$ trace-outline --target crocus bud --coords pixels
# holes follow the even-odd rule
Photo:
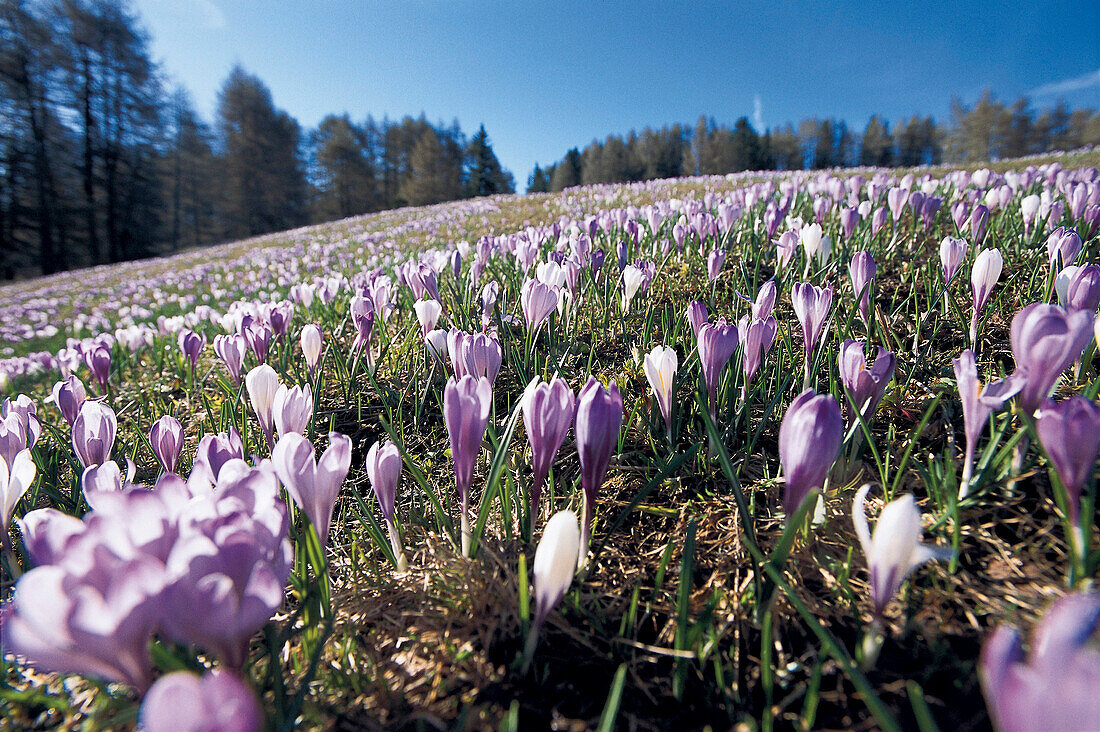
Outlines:
[[[988,227],[990,212],[988,208],[982,204],[978,204],[974,208],[970,216],[970,228],[971,240],[976,247],[981,245]]]
[[[374,443],[366,455],[365,466],[368,478],[374,491],[384,518],[388,524],[393,522],[396,496],[402,468],[402,461],[397,445],[387,440],[384,444],[380,441]]]
[[[350,467],[352,447],[350,437],[334,432],[329,432],[329,446],[319,460],[315,460],[314,448],[307,439],[296,433],[288,433],[279,440],[272,452],[272,463],[278,477],[292,499],[305,513],[316,530],[322,550],[327,547],[332,513],[342,484]]]
[[[227,463],[233,460],[243,460],[244,454],[242,441],[240,435],[235,428],[231,427],[227,433],[208,433],[201,438],[196,449],[195,459],[188,482],[193,483],[203,482],[209,486],[215,485],[218,481],[222,467]]]
[[[836,361],[841,382],[850,394],[851,399],[847,401],[849,420],[854,422],[857,411],[865,420],[869,420],[876,410],[895,371],[896,359],[894,354],[880,347],[875,360],[871,367],[867,367],[863,343],[855,340],[846,340],[841,346]]]
[[[320,362],[323,338],[320,326],[316,324],[308,324],[301,330],[300,340],[302,351],[306,361],[309,378],[311,380],[315,379],[317,368]]]
[[[75,375],[70,375],[65,379],[56,383],[51,392],[51,401],[55,404],[65,420],[71,427],[79,413],[80,408],[86,399],[86,392],[83,384]]]
[[[357,294],[352,300],[350,308],[353,323],[356,328],[356,336],[352,345],[352,352],[357,353],[365,345],[369,346],[376,316],[374,304],[370,297]]]
[[[881,619],[888,603],[897,593],[908,574],[923,563],[936,559],[945,559],[951,556],[951,549],[926,546],[921,543],[921,521],[920,512],[912,495],[906,495],[889,503],[882,509],[872,535],[866,515],[865,500],[871,486],[866,483],[858,492],[853,503],[853,520],[858,538],[868,562],[875,620]]]
[[[717,390],[721,373],[737,347],[739,336],[737,328],[732,324],[727,324],[724,318],[720,318],[715,324],[704,324],[699,330],[697,336],[697,347],[703,376],[708,395],[708,405],[712,419],[715,415]]]
[[[80,411],[72,427],[72,442],[75,451],[83,466],[88,467],[105,463],[109,460],[115,437],[117,426],[116,416],[111,408],[99,401],[86,401],[81,407]]]
[[[721,250],[715,249],[710,252],[707,263],[709,281],[713,283],[718,277],[721,271],[725,258],[725,252]]]
[[[673,382],[678,366],[678,357],[675,350],[658,345],[649,353],[644,356],[644,370],[665,422],[667,433],[670,443],[672,439],[672,426],[671,411],[673,391]]]
[[[621,298],[621,304],[624,314],[628,312],[632,301],[641,286],[644,276],[642,270],[633,265],[627,265],[622,272],[623,291]]]
[[[909,191],[903,188],[895,187],[888,190],[887,199],[889,208],[895,223],[900,219],[905,209],[908,198]]]
[[[181,424],[176,418],[169,415],[165,415],[155,422],[150,429],[149,440],[156,458],[166,473],[175,473],[178,461],[183,445],[183,428]]]
[[[245,378],[246,387],[252,405],[260,426],[270,450],[274,445],[274,399],[279,387],[279,381],[277,373],[268,364],[261,364],[250,371]]]
[[[785,269],[796,251],[799,240],[799,233],[794,230],[789,230],[780,236],[776,243],[777,251],[777,270],[781,270]]]
[[[1040,197],[1037,195],[1030,195],[1025,197],[1021,200],[1020,207],[1021,216],[1024,227],[1025,233],[1030,233],[1033,228],[1040,204]]]
[[[219,335],[214,337],[214,348],[215,352],[226,366],[234,385],[240,384],[245,351],[248,347],[246,340],[242,335]]]
[[[534,626],[539,627],[544,623],[549,614],[560,601],[571,584],[577,569],[582,545],[578,525],[578,517],[570,510],[556,512],[548,521],[536,549],[532,570],[533,578],[533,594],[535,605]]]
[[[537,280],[528,279],[521,288],[520,300],[528,330],[535,333],[546,321],[559,304],[559,294],[557,288]]]
[[[1000,277],[1003,265],[1003,257],[998,249],[987,249],[980,252],[976,258],[971,277],[972,285],[973,311],[970,333],[971,343],[976,343],[978,322],[980,314],[992,294],[993,289]]]
[[[839,406],[831,395],[818,395],[811,389],[806,389],[789,406],[781,423],[779,435],[779,454],[785,478],[783,509],[789,517],[796,511],[811,491],[822,487],[829,471],[840,450],[844,429],[844,425]]]
[[[414,309],[421,327],[421,334],[425,335],[436,327],[442,311],[442,305],[436,300],[430,299],[428,300],[419,300],[414,305]]]
[[[870,324],[870,293],[872,282],[875,278],[877,270],[876,264],[871,254],[865,251],[860,251],[853,255],[849,268],[849,272],[855,296],[858,300],[860,312],[865,322]]]
[[[979,381],[974,351],[967,349],[962,352],[958,358],[952,361],[963,412],[966,443],[963,474],[960,484],[959,498],[963,498],[968,494],[977,443],[992,413],[1002,408],[1009,399],[1020,391],[1024,384],[1024,372],[1019,370],[1008,378],[990,382],[983,389]]]
[[[487,425],[492,402],[492,386],[487,378],[466,375],[458,379],[451,377],[444,388],[444,417],[450,441],[457,491],[460,497],[462,529],[462,554],[469,557],[470,538],[468,507],[469,489],[473,479],[473,471]]]
[[[10,522],[16,506],[33,482],[36,474],[36,467],[28,449],[23,449],[16,454],[10,464],[4,459],[0,458],[0,529],[3,533],[0,538],[4,547],[8,546],[8,533]]]
[[[532,466],[533,474],[530,497],[531,524],[533,528],[539,513],[541,493],[554,458],[564,441],[573,420],[575,409],[575,395],[563,379],[555,377],[548,383],[539,383],[537,377],[526,386],[522,401],[523,420],[532,452]]]
[[[1034,413],[1048,395],[1062,372],[1079,357],[1090,339],[1094,314],[1084,311],[1068,312],[1059,306],[1042,303],[1033,303],[1020,310],[1013,318],[1010,330],[1010,342],[1017,368],[1025,373],[1025,384],[1019,394],[1019,405],[1029,414]]]
[[[448,355],[447,331],[436,329],[425,335],[425,343],[429,353],[436,362],[441,365],[444,363]]]
[[[758,290],[755,301],[753,301],[752,314],[753,320],[766,318],[772,313],[776,298],[776,287],[774,279],[769,279]]]
[[[84,360],[90,371],[100,387],[101,392],[105,394],[107,390],[111,364],[111,349],[100,343],[95,346],[84,353]]]
[[[146,732],[202,732],[208,730],[223,732],[259,732],[263,727],[264,713],[255,695],[234,673],[219,669],[208,672],[201,677],[186,671],[177,671],[161,677],[149,690],[143,699],[139,712],[139,727]]]
[[[1100,624],[1100,592],[1067,594],[1053,604],[1032,632],[1030,650],[1025,659],[1020,633],[1013,627],[999,626],[983,643],[978,664],[978,673],[994,727],[1000,732],[1031,732],[1038,730],[1069,732],[1075,730],[1095,729],[1100,713],[1100,653],[1089,641]]]
[[[814,350],[823,333],[833,297],[833,287],[819,288],[809,283],[796,283],[792,288],[791,298],[794,309],[801,326],[804,340],[805,363],[804,372],[804,382],[808,385],[810,378],[810,371]]]
[[[961,267],[965,257],[968,245],[965,239],[949,237],[944,237],[940,245],[939,252],[944,279],[945,287],[950,284]]]
[[[771,349],[774,344],[777,327],[776,319],[772,316],[752,319],[746,314],[739,323],[738,331],[739,339],[742,345],[742,363],[745,380],[742,394],[744,398],[747,393],[747,389],[753,380],[762,363],[763,358]]]
[[[575,432],[581,471],[581,480],[584,493],[584,517],[582,527],[579,565],[584,563],[594,515],[594,506],[596,494],[604,481],[611,457],[616,450],[623,417],[623,402],[615,382],[606,390],[594,377],[590,377],[578,398],[575,420]]]
[[[705,304],[701,301],[695,300],[689,304],[686,315],[695,336],[698,337],[699,329],[708,322],[709,314]]]
[[[272,406],[273,421],[279,436],[284,436],[289,433],[296,433],[304,435],[313,413],[313,396],[310,387],[307,383],[304,387],[296,386],[289,388],[284,385],[279,386],[273,399]]]
[[[840,220],[845,239],[850,239],[855,227],[859,220],[859,213],[857,209],[850,207],[841,208],[840,215]]]
[[[1082,310],[1094,313],[1100,305],[1100,266],[1092,264],[1083,266],[1068,265],[1056,276],[1055,287],[1060,303],[1070,311]]]
[[[1081,238],[1075,230],[1064,227],[1058,227],[1049,236],[1047,240],[1047,249],[1051,271],[1057,272],[1063,267],[1074,264],[1083,247]]]
[[[178,334],[177,342],[180,350],[186,359],[192,371],[196,368],[203,349],[205,348],[206,342],[206,336],[184,328]]]
[[[1041,442],[1068,494],[1070,519],[1075,526],[1080,526],[1080,502],[1082,492],[1090,480],[1100,452],[1100,405],[1082,396],[1074,396],[1057,403],[1048,400],[1041,409],[1037,424],[1037,430]]]

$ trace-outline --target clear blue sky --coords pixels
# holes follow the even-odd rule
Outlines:
[[[554,163],[568,149],[612,133],[676,122],[693,123],[702,112],[728,124],[745,115],[759,129],[814,116],[836,116],[860,131],[872,113],[883,113],[891,122],[917,112],[946,119],[952,93],[971,103],[988,86],[1006,101],[1027,93],[1037,108],[1063,97],[1072,105],[1100,107],[1100,4],[1097,0],[1001,2],[808,2],[588,2],[393,0],[388,2],[249,0],[135,0],[135,6],[152,36],[152,51],[168,73],[190,90],[201,113],[211,120],[218,91],[234,62],[260,77],[271,89],[275,103],[310,128],[328,113],[348,112],[355,119],[425,113],[431,122],[458,120],[468,135],[484,122],[498,156],[522,187],[535,163]]]

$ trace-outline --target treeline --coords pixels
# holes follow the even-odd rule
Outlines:
[[[691,175],[723,174],[747,170],[817,169],[860,165],[883,166],[910,166],[948,162],[976,162],[1100,144],[1100,113],[1090,109],[1069,110],[1063,102],[1036,114],[1024,98],[1007,107],[987,90],[972,108],[955,99],[952,103],[950,123],[940,126],[933,118],[915,115],[892,126],[878,115],[872,116],[860,134],[837,119],[807,119],[795,127],[789,124],[758,133],[744,116],[730,128],[702,115],[693,128],[678,124],[594,141],[582,150],[570,149],[563,159],[545,169],[537,165],[528,180],[528,192],[558,191],[573,185],[622,182]]]
[[[128,3],[117,0],[0,0],[0,279],[133,259],[404,205],[418,205],[515,190],[511,175],[500,167],[483,126],[469,140],[457,124],[430,124],[425,117],[355,122],[345,114],[326,117],[315,130],[304,130],[292,116],[277,108],[260,78],[234,67],[220,90],[214,123],[201,119],[185,89],[174,88],[150,57],[149,39]]]

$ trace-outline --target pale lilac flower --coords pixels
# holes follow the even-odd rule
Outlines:
[[[174,474],[183,446],[183,428],[181,424],[176,418],[169,415],[165,415],[155,422],[150,429],[149,440],[155,456],[165,472]]]
[[[318,461],[311,443],[299,434],[291,432],[281,437],[272,452],[272,463],[278,477],[295,503],[304,511],[317,533],[323,551],[327,546],[332,515],[339,492],[350,467],[351,457],[351,438],[336,432],[329,432],[329,445]]]
[[[720,273],[726,256],[724,251],[716,249],[710,252],[707,262],[708,278],[711,284],[717,279]]]
[[[399,450],[395,444],[387,440],[385,443],[378,441],[373,444],[365,457],[365,469],[385,521],[393,553],[397,563],[397,571],[405,571],[408,566],[394,518],[396,496],[402,469],[402,461]]]
[[[695,300],[689,304],[686,315],[695,336],[698,337],[699,329],[708,322],[709,314],[705,304],[701,301]]]
[[[764,318],[751,318],[747,314],[739,320],[738,331],[739,340],[742,345],[742,365],[745,378],[742,391],[742,399],[746,398],[748,387],[752,382],[762,363],[764,356],[769,353],[775,341],[777,326],[775,318],[770,315]]]
[[[53,385],[50,398],[46,401],[51,401],[55,404],[65,420],[71,427],[79,413],[80,408],[86,399],[86,392],[83,383],[73,374]]]
[[[1059,272],[1055,279],[1055,288],[1060,304],[1070,311],[1083,310],[1094,313],[1100,305],[1100,265],[1089,264],[1084,266],[1068,265]]]
[[[310,385],[289,387],[279,384],[272,401],[272,410],[273,420],[277,433],[281,437],[291,433],[296,433],[304,435],[313,414],[313,396]]]
[[[999,626],[983,643],[978,666],[978,673],[993,723],[998,732],[1077,732],[1096,728],[1100,713],[1100,653],[1089,641],[1100,622],[1100,594],[1093,592],[1066,595],[1053,604],[1032,631],[1030,650],[1025,659],[1020,632],[1009,626]]]
[[[1082,239],[1075,230],[1064,227],[1058,227],[1049,236],[1047,240],[1047,248],[1051,272],[1057,272],[1063,267],[1074,264],[1083,247]]]
[[[976,344],[979,317],[1000,277],[1003,265],[1003,257],[998,249],[984,249],[977,256],[971,274],[973,307],[970,334],[971,345]]]
[[[243,460],[244,456],[242,440],[235,428],[230,427],[228,433],[207,433],[199,441],[192,470],[188,480],[189,484],[203,482],[207,487],[217,484],[223,466],[233,460]]]
[[[532,570],[532,591],[535,607],[533,627],[540,627],[571,585],[581,556],[582,543],[576,514],[568,510],[555,513],[548,521],[536,549]]]
[[[853,503],[853,520],[858,538],[868,563],[875,621],[881,620],[888,603],[897,593],[905,579],[913,569],[931,560],[950,558],[951,549],[928,546],[921,543],[921,514],[912,495],[906,495],[889,503],[882,509],[872,535],[866,515],[865,500],[871,486],[866,483],[858,492]]]
[[[622,283],[623,291],[621,297],[621,304],[624,315],[628,312],[632,301],[642,284],[644,276],[642,270],[633,265],[627,265],[622,272]]]
[[[86,401],[81,407],[78,415],[72,426],[72,442],[75,451],[83,466],[88,467],[105,463],[109,460],[117,428],[117,422],[115,414],[111,408],[99,401]]]
[[[1084,311],[1068,312],[1059,306],[1042,303],[1034,303],[1020,310],[1013,318],[1010,331],[1011,348],[1018,369],[1024,372],[1025,384],[1019,395],[1020,406],[1029,414],[1035,413],[1045,399],[1064,370],[1079,357],[1090,339],[1094,314]]]
[[[421,333],[426,336],[428,332],[434,330],[438,322],[442,312],[442,306],[439,301],[432,299],[420,300],[414,304],[414,309],[421,327]]]
[[[837,358],[837,367],[841,382],[850,394],[851,398],[846,401],[850,422],[855,423],[857,413],[867,421],[873,416],[895,372],[896,356],[879,346],[876,359],[868,369],[863,342],[848,339],[842,343]]]
[[[245,378],[246,387],[252,406],[269,449],[274,446],[274,399],[280,385],[277,373],[268,364],[261,364],[250,371]]]
[[[849,268],[849,272],[855,296],[858,300],[858,307],[865,322],[870,328],[870,297],[872,284],[876,276],[877,269],[876,264],[871,254],[865,251],[860,251],[853,255]]]
[[[376,315],[373,301],[368,297],[361,295],[356,295],[352,300],[350,308],[351,317],[356,329],[356,336],[352,345],[352,352],[356,355],[365,344],[368,348],[368,362],[370,357],[370,350],[369,346],[373,330]]]
[[[779,434],[779,453],[785,479],[783,507],[788,516],[793,515],[812,491],[823,486],[828,473],[840,450],[844,428],[839,406],[831,394],[818,395],[811,389],[806,389],[790,404],[781,422]]]
[[[139,712],[139,727],[145,732],[261,732],[264,721],[263,711],[253,691],[233,673],[217,669],[208,672],[201,677],[186,671],[178,671],[167,674],[154,683],[143,699]]]
[[[311,381],[315,378],[322,351],[322,330],[318,324],[308,324],[301,330],[300,341],[302,350],[307,366],[308,376]]]
[[[673,382],[678,366],[678,357],[675,350],[658,345],[649,353],[644,356],[644,370],[665,422],[668,439],[672,442],[672,418],[671,414],[673,390]]]
[[[522,285],[520,299],[522,308],[529,333],[535,333],[546,321],[559,304],[559,293],[557,288],[534,279],[529,279]]]
[[[699,330],[697,337],[697,347],[702,373],[708,396],[708,405],[711,417],[715,418],[717,391],[721,373],[736,349],[739,341],[738,329],[735,325],[726,323],[725,318],[721,318],[714,324],[705,323]]]
[[[180,350],[186,359],[192,372],[197,368],[198,362],[202,352],[206,345],[206,338],[205,334],[199,334],[184,327],[178,334],[177,342]]]
[[[235,386],[240,384],[245,351],[248,347],[246,340],[242,335],[219,335],[214,337],[214,350],[225,365]]]
[[[36,467],[29,450],[23,449],[16,454],[10,463],[4,458],[0,458],[0,529],[3,533],[0,537],[4,546],[8,545],[8,533],[11,521],[16,505],[33,483],[36,473]]]
[[[952,361],[958,389],[963,409],[964,429],[966,443],[963,472],[959,492],[960,499],[968,494],[972,475],[974,458],[978,441],[992,413],[998,410],[1024,386],[1024,374],[1019,370],[1008,378],[988,383],[983,389],[979,383],[974,351],[967,349],[962,352],[959,358]]]
[[[808,385],[810,380],[810,372],[814,350],[823,333],[833,298],[833,287],[819,288],[809,283],[796,283],[792,288],[792,303],[803,332],[805,361],[804,366],[804,383]]]
[[[968,247],[967,240],[960,238],[954,238],[947,236],[941,241],[939,252],[944,280],[945,288],[950,285],[963,263]]]
[[[539,383],[537,376],[526,387],[522,400],[522,411],[524,423],[532,451],[532,467],[533,473],[530,496],[531,525],[533,529],[539,512],[541,493],[554,458],[564,442],[574,417],[576,401],[572,391],[564,380],[556,376],[548,383]]]
[[[594,516],[596,492],[603,484],[612,454],[616,451],[623,417],[623,402],[617,386],[614,382],[606,390],[594,377],[590,377],[577,399],[577,407],[574,427],[581,470],[581,480],[584,493],[584,508],[578,565],[584,564]]]
[[[473,471],[486,429],[492,404],[492,384],[487,378],[466,375],[460,378],[450,377],[444,389],[444,417],[450,441],[457,490],[460,500],[462,545],[463,556],[469,556],[471,539],[469,523],[469,490],[473,480]]]
[[[107,393],[108,383],[111,365],[111,349],[105,345],[101,344],[97,344],[84,352],[84,360],[90,371],[97,382],[103,395]]]
[[[1081,495],[1091,479],[1100,449],[1100,405],[1087,398],[1078,395],[1056,403],[1048,400],[1041,409],[1037,422],[1037,432],[1042,445],[1065,488],[1069,499],[1069,517],[1074,526],[1081,526],[1080,507]]]

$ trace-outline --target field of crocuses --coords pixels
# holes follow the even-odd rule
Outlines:
[[[1100,153],[1081,151],[970,170],[857,170],[737,175],[570,189],[555,195],[492,198],[377,214],[155,260],[71,273],[0,288],[0,518],[3,530],[3,714],[5,727],[169,730],[412,729],[819,729],[1100,730],[1100,611],[1096,468],[1100,442]]]

